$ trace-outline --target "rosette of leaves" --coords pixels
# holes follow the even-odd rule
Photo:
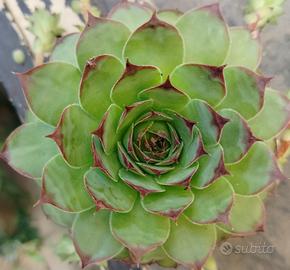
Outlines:
[[[265,87],[270,80],[256,71],[260,61],[260,45],[245,28],[228,28],[216,4],[202,7],[183,14],[176,11],[156,11],[149,6],[122,1],[103,19],[90,15],[83,33],[68,36],[55,48],[50,62],[18,75],[31,110],[40,120],[22,125],[10,135],[2,151],[2,156],[17,171],[29,177],[43,180],[40,203],[45,204],[45,212],[58,223],[71,228],[73,241],[83,266],[115,258],[139,264],[156,262],[167,268],[179,264],[200,270],[215,247],[221,231],[228,235],[243,236],[262,230],[265,210],[259,194],[275,183],[285,178],[278,167],[275,157],[264,141],[272,139],[284,129],[289,121],[289,100],[277,91]]]

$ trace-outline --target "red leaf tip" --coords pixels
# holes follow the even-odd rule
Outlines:
[[[265,226],[263,222],[262,224],[261,224],[257,227],[256,232],[265,232]]]
[[[86,28],[93,26],[99,21],[103,19],[102,18],[94,16],[88,9],[87,14],[87,16],[88,20],[87,18]]]
[[[208,5],[206,5],[200,8],[200,10],[206,10],[213,14],[217,17],[221,19],[222,20],[224,20],[223,17],[220,7],[219,1],[215,3]]]

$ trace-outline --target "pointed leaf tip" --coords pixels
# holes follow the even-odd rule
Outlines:
[[[264,99],[265,89],[271,78],[265,77],[248,69],[244,67],[240,67],[228,66],[224,72],[225,78],[227,91],[227,95],[218,106],[218,109],[228,108],[233,109],[240,113],[245,119],[249,119],[254,117],[261,109],[264,103]]]
[[[102,20],[102,18],[94,16],[88,9],[87,11],[87,22],[85,28],[88,28],[93,26],[100,20]]]
[[[220,3],[218,2],[215,3],[207,5],[204,6],[199,9],[200,10],[205,10],[209,11],[217,17],[221,19],[222,20],[224,20],[220,7]]]

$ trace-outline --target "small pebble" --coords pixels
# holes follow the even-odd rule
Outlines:
[[[24,53],[21,49],[17,49],[12,52],[12,57],[15,63],[20,64],[24,64],[25,60],[25,58],[26,58]]]

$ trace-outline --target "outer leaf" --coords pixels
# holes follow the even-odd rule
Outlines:
[[[170,81],[168,80],[163,84],[155,88],[148,89],[143,91],[138,95],[141,100],[152,99],[154,103],[154,107],[156,110],[160,110],[169,109],[178,112],[188,104],[190,100],[188,96],[171,85]]]
[[[224,152],[225,159],[225,163],[231,163],[236,162],[242,158],[246,154],[249,149],[257,140],[251,131],[246,121],[237,113],[233,110],[229,109],[225,109],[220,111],[221,115],[225,117],[230,120],[223,129],[220,142],[223,148]]]
[[[229,65],[243,66],[253,70],[256,70],[259,65],[261,60],[262,50],[259,40],[252,37],[250,32],[248,29],[240,27],[231,27],[229,32],[230,34],[231,44],[228,56],[227,57],[225,63]]]
[[[226,179],[220,177],[220,179],[208,187],[204,189],[194,189],[192,190],[195,196],[194,202],[185,210],[185,214],[189,220],[195,223],[199,223],[203,224],[210,223],[215,223],[219,221],[224,222],[228,221],[228,217],[233,201],[233,197],[234,193],[232,187]]]
[[[160,10],[157,15],[160,20],[164,21],[169,24],[174,25],[175,25],[178,20],[183,14],[181,11],[177,10]]]
[[[170,228],[170,223],[168,218],[163,217],[146,212],[141,205],[139,201],[137,201],[133,209],[130,213],[124,214],[112,212],[110,222],[113,235],[124,245],[132,252],[137,263],[139,263],[142,256],[160,246],[167,240],[169,234]]]
[[[167,187],[165,192],[161,193],[156,193],[150,194],[145,197],[142,202],[144,209],[154,214],[158,214],[163,216],[167,216],[176,221],[180,215],[193,201],[194,197],[193,193],[189,190],[182,187]]]
[[[223,64],[228,52],[230,41],[227,27],[221,14],[219,8],[219,4],[213,4],[211,5],[202,7],[202,8],[190,11],[182,16],[176,24],[182,35],[185,43],[185,61],[203,64],[214,65],[219,65]]]
[[[122,76],[115,85],[112,90],[111,97],[114,103],[122,107],[130,105],[136,102],[138,98],[137,97],[140,91],[159,85],[160,85],[162,79],[160,71],[156,67],[152,66],[137,66],[127,62],[126,66],[126,70],[124,72]]]
[[[170,72],[178,65],[182,63],[183,57],[183,41],[177,30],[173,26],[161,21],[153,13],[153,15],[149,22],[143,25],[134,32],[127,43],[125,50],[125,56],[128,57],[131,62],[137,65],[151,65],[159,67],[163,74],[163,80],[165,81]]]
[[[101,142],[99,138],[95,136],[93,136],[93,145],[92,145],[94,160],[94,167],[96,167],[100,169],[114,181],[118,181],[119,178],[118,173],[121,166],[120,162],[118,158],[118,155],[116,151],[108,155],[104,152]]]
[[[4,145],[1,152],[0,157],[7,161],[10,166],[19,173],[27,177],[36,179],[41,177],[43,168],[48,161],[54,156],[58,153],[58,151],[54,143],[45,136],[52,132],[53,128],[45,124],[38,122],[23,125],[18,128],[9,136]]]
[[[116,58],[112,56],[108,55],[103,55],[92,59],[88,61],[85,67],[82,78],[80,88],[80,102],[83,108],[90,114],[95,118],[100,121],[106,111],[111,104],[110,96],[111,90],[113,86],[122,74],[124,68],[120,61]]]
[[[128,1],[122,1],[111,9],[110,14],[109,12],[108,17],[121,22],[129,28],[132,32],[134,31],[143,24],[149,20],[152,15],[152,10],[148,8],[144,5],[142,5],[138,3],[132,3]]]
[[[231,175],[226,177],[230,181],[233,186],[236,193],[244,195],[248,195],[255,194],[261,191],[275,181],[285,179],[277,165],[276,159],[273,154],[268,148],[265,143],[261,142],[256,142],[251,148],[246,156],[238,163],[226,166]]]
[[[199,168],[195,174],[193,175],[191,183],[192,186],[198,188],[202,188],[207,186],[216,180],[220,177],[228,174],[224,164],[223,151],[220,145],[216,145],[207,149],[207,150],[209,154],[204,156],[199,159]]]
[[[253,132],[257,137],[261,139],[266,140],[270,139],[276,136],[285,128],[286,128],[290,120],[290,102],[288,98],[282,94],[274,90],[267,89],[265,93],[265,100],[263,108],[257,116],[249,121],[249,124]]]
[[[214,249],[216,241],[216,231],[214,225],[197,225],[190,223],[184,216],[180,216],[177,223],[172,222],[171,227],[171,232],[169,237],[167,241],[164,246],[166,253],[175,261],[191,269],[201,269],[208,257]]]
[[[185,64],[177,67],[171,75],[170,79],[173,85],[178,89],[182,90],[189,96],[193,99],[200,99],[205,101],[214,106],[218,104],[226,94],[224,78],[223,74],[224,66],[217,67],[211,66],[202,65],[194,64]]]
[[[98,169],[90,169],[85,176],[85,183],[87,188],[89,192],[93,198],[96,204],[97,208],[102,209],[107,209],[116,212],[128,212],[132,209],[137,196],[137,193],[126,185],[124,183],[120,182],[115,183],[106,175]]]
[[[17,74],[25,94],[26,98],[31,109],[39,118],[45,122],[55,126],[60,118],[62,112],[67,105],[77,102],[78,98],[78,90],[80,78],[80,73],[78,69],[70,64],[58,62],[49,63],[41,65],[21,74]],[[45,101],[45,107],[44,104],[44,99]]]
[[[68,165],[63,159],[61,155],[58,155],[51,160],[50,160],[44,169],[42,179],[42,185],[41,200],[40,198],[41,203],[48,203],[53,205],[63,210],[70,212],[79,212],[90,208],[93,206],[93,202],[86,190],[84,185],[83,178],[87,168],[73,168]]]
[[[89,14],[88,22],[84,30],[81,35],[77,45],[77,55],[79,66],[82,69],[90,58],[105,54],[110,54],[115,56],[121,60],[123,60],[122,53],[126,42],[130,34],[129,30],[126,26],[119,22],[104,18],[99,18],[92,16],[94,15]]]
[[[230,108],[235,110],[239,112],[244,118],[248,119],[254,117],[263,106],[265,88],[270,79],[270,78],[263,77],[245,68],[239,67],[227,67],[224,72],[225,80],[226,81],[227,95],[220,105],[219,104],[218,109],[226,108]]]
[[[103,146],[105,153],[109,154],[110,153],[115,150],[116,150],[116,146],[118,139],[117,135],[116,134],[118,123],[122,112],[121,108],[114,104],[112,104],[108,109],[94,134],[95,135],[99,137]]]
[[[200,131],[202,135],[203,141],[206,145],[211,145],[215,144],[219,141],[222,130],[224,126],[228,121],[228,120],[220,115],[214,111],[214,109],[204,102],[199,100],[192,100],[186,107],[183,111],[182,114],[188,119],[195,122]]]
[[[91,164],[92,163],[91,140],[91,133],[97,128],[97,123],[92,119],[77,105],[70,105],[65,109],[63,113],[56,129],[49,137],[54,140],[57,144],[65,159],[70,165],[78,167]]]
[[[76,47],[80,34],[78,33],[74,33],[65,36],[59,40],[54,48],[50,57],[50,61],[59,61],[68,63],[78,68],[78,64],[76,56]]]
[[[152,264],[150,263],[155,262],[160,266],[166,268],[175,268],[177,267],[177,263],[169,258],[166,254],[162,247],[160,247],[148,253],[143,256],[141,262],[143,264]]]
[[[146,196],[148,194],[156,192],[164,192],[165,190],[160,186],[156,183],[153,177],[149,175],[145,176],[141,176],[131,172],[124,169],[120,169],[119,174],[120,178],[130,186],[138,191],[139,191],[142,196]]]
[[[198,168],[198,164],[193,164],[193,165],[187,168],[182,168],[180,167],[166,174],[162,175],[159,176],[156,180],[159,184],[169,186],[173,186],[177,185],[187,187],[190,185],[191,180],[193,176],[196,172]]]
[[[52,205],[48,204],[44,204],[43,206],[42,204],[42,209],[46,217],[48,218],[58,225],[62,226],[69,229],[71,228],[75,219],[77,215],[76,213],[72,213],[61,210],[60,209],[55,207]]]
[[[95,210],[91,210],[80,214],[79,215],[76,220],[73,227],[72,232],[75,248],[77,252],[80,257],[82,264],[82,268],[90,264],[103,262],[108,260],[114,257],[121,252],[123,248],[121,244],[115,240],[110,231],[109,222],[109,218],[110,212],[105,210],[95,212]]]
[[[262,200],[257,196],[245,196],[235,195],[234,203],[230,213],[229,219],[229,225],[219,224],[220,228],[224,230],[228,233],[242,236],[255,233],[259,231],[263,231],[264,224],[265,220],[265,210]]]

